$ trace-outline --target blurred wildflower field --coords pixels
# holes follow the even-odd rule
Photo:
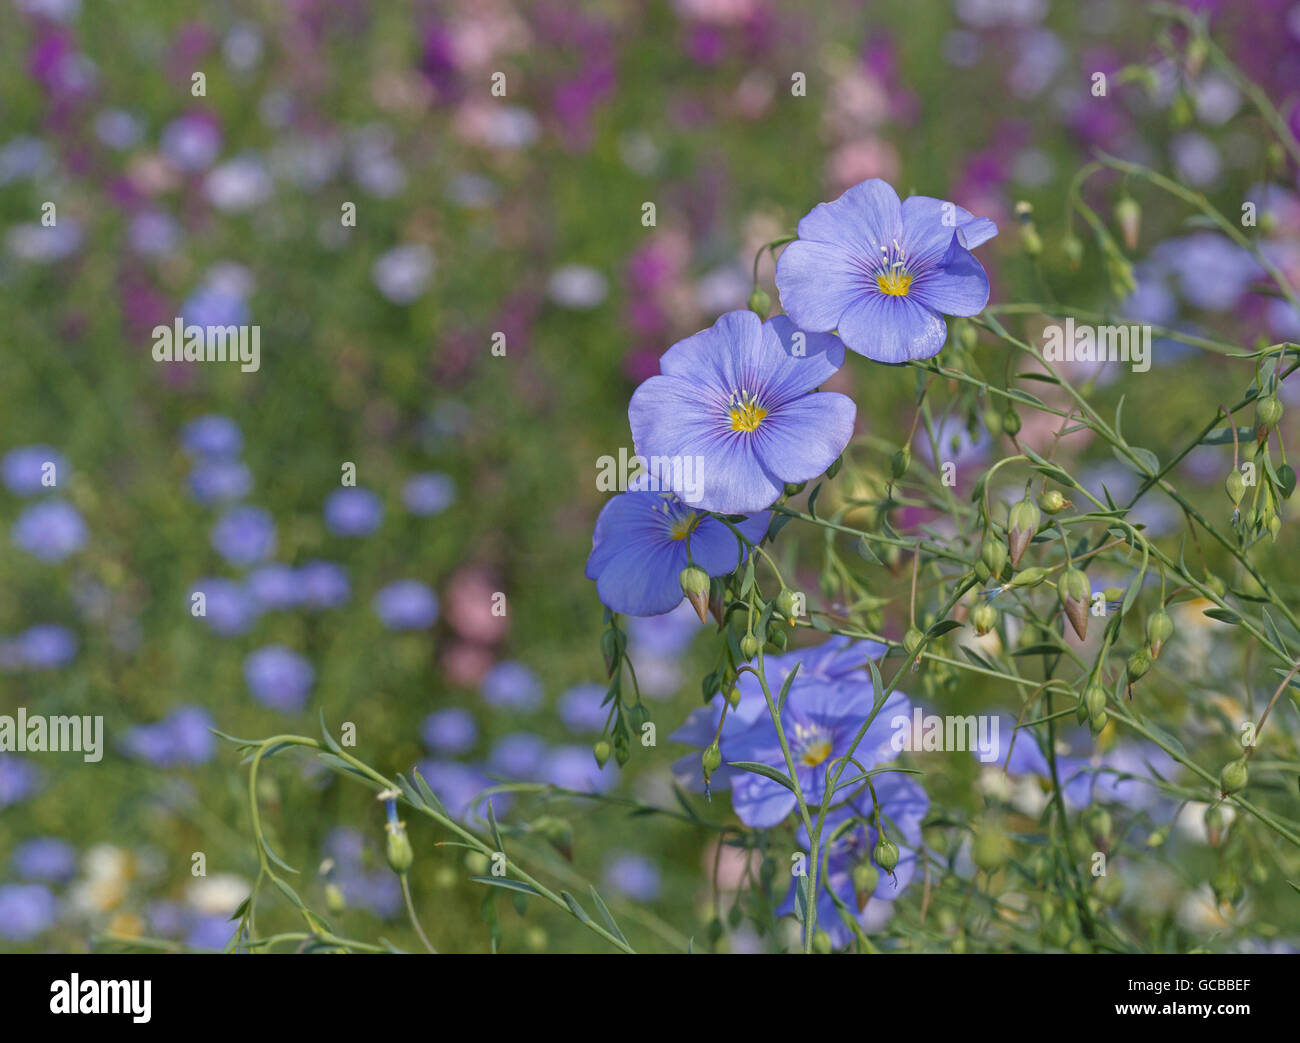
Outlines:
[[[1291,951],[1300,943],[1300,628],[1293,494],[1300,349],[1300,5],[1274,0],[1151,5],[1113,1],[449,0],[0,1],[0,714],[102,717],[102,756],[5,747],[0,721],[0,951],[340,949],[460,952]],[[974,249],[990,303],[950,317],[929,355],[873,361],[850,338],[819,387],[854,403],[843,443],[763,509],[700,508],[738,563],[707,570],[698,599],[652,615],[600,603],[592,530],[611,498],[610,463],[635,454],[636,401],[671,346],[744,309],[797,311],[773,262],[794,267],[814,207],[874,179],[997,225]],[[1042,360],[1042,345],[1063,321],[1148,328],[1147,363]],[[257,328],[257,363],[158,361],[158,330],[184,324]],[[890,748],[894,712],[978,719],[991,749]],[[854,797],[819,817],[802,813],[887,685]],[[768,707],[794,668],[790,754]],[[761,430],[768,412],[748,401],[731,430]],[[820,266],[794,288],[819,293]]]

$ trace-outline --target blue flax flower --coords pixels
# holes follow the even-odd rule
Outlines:
[[[982,267],[969,251],[996,235],[997,227],[987,218],[977,218],[954,204],[918,195],[901,202],[893,188],[880,179],[869,179],[849,189],[834,202],[819,204],[797,224],[798,240],[788,245],[778,260],[775,279],[785,311],[802,330],[835,331],[849,349],[879,362],[896,363],[931,357],[940,351],[947,337],[943,315],[972,316],[987,305],[990,284]]]
[[[649,378],[634,392],[629,407],[629,419],[635,445],[658,489],[671,489],[689,506],[722,513],[751,513],[768,507],[780,497],[786,483],[801,483],[821,475],[838,457],[852,436],[857,408],[846,395],[814,391],[843,364],[843,346],[835,336],[804,332],[783,315],[764,323],[750,310],[724,314],[712,327],[675,344],[660,358],[660,375]]]
[[[592,550],[586,565],[586,577],[595,580],[600,600],[613,611],[634,616],[650,616],[670,612],[684,599],[679,574],[691,561],[713,577],[731,573],[743,559],[739,542],[726,524],[687,506],[673,494],[640,490],[618,494],[606,504],[596,522]],[[757,543],[766,531],[769,516],[761,513],[736,525],[749,540]]]

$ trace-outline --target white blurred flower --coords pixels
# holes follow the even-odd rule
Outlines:
[[[83,238],[80,227],[74,220],[64,217],[56,225],[47,227],[37,223],[20,224],[10,229],[6,237],[6,246],[11,255],[20,260],[42,263],[53,262],[67,257],[76,252]]]
[[[411,304],[427,290],[435,267],[435,255],[431,248],[424,244],[407,244],[389,250],[377,259],[372,268],[372,279],[382,295],[391,302],[404,305]]]
[[[607,281],[604,275],[589,266],[571,264],[562,266],[552,273],[548,282],[548,293],[554,302],[562,307],[574,310],[589,310],[601,305],[607,294]]]
[[[243,877],[230,873],[218,873],[211,876],[192,879],[186,886],[186,900],[190,906],[203,915],[230,915],[251,892],[251,885]]]
[[[119,150],[125,150],[134,146],[144,134],[144,124],[136,117],[125,110],[118,108],[109,108],[98,113],[94,120],[94,130],[99,141],[107,147]]]
[[[247,210],[260,204],[270,197],[272,189],[272,180],[261,159],[249,156],[231,160],[215,168],[208,174],[205,185],[205,192],[209,200],[217,209],[227,212],[237,212]]]
[[[705,273],[696,286],[696,298],[699,308],[707,314],[716,314],[745,307],[752,288],[750,279],[744,271],[734,266],[724,266]]]
[[[263,41],[260,31],[254,23],[243,21],[235,24],[223,40],[222,48],[223,57],[230,68],[239,72],[249,71],[256,66],[262,55]]]

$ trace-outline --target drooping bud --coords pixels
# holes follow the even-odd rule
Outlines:
[[[893,455],[891,462],[891,475],[894,480],[901,479],[906,473],[910,466],[911,454],[909,446],[905,446]]]
[[[920,630],[915,627],[910,627],[905,634],[903,640],[903,645],[906,652],[910,655],[914,653],[921,645],[925,637]]]
[[[710,780],[713,774],[720,766],[722,762],[722,757],[719,744],[715,741],[703,751],[701,760],[704,779],[706,783]]]
[[[1088,722],[1094,735],[1099,734],[1104,727],[1107,720],[1106,708],[1107,700],[1107,691],[1101,684],[1093,681],[1085,690],[1082,702],[1086,710]]]
[[[604,740],[600,740],[593,745],[592,750],[594,758],[599,768],[603,768],[610,758],[612,751],[610,744]]]
[[[732,709],[738,708],[741,699],[741,694],[738,686],[733,685],[724,691],[724,697]]]
[[[748,308],[755,313],[762,319],[766,319],[771,307],[771,300],[769,295],[760,287],[755,287],[748,300]]]
[[[1087,631],[1092,591],[1088,577],[1083,571],[1075,568],[1067,568],[1058,582],[1058,593],[1067,619],[1080,640],[1085,640]]]
[[[998,623],[999,613],[989,601],[980,601],[971,611],[970,620],[978,636],[984,636],[994,629]]]
[[[695,565],[689,565],[680,573],[680,585],[685,597],[695,609],[702,624],[707,621],[708,600],[710,587],[710,578],[704,570]]]
[[[1131,196],[1125,195],[1117,203],[1115,209],[1116,220],[1120,228],[1125,247],[1131,252],[1136,250],[1139,237],[1141,212],[1139,204]]]
[[[1065,498],[1063,494],[1056,490],[1048,490],[1039,495],[1037,503],[1042,512],[1049,515],[1055,515],[1066,507],[1071,505],[1070,501]]]
[[[1245,483],[1242,474],[1235,467],[1229,474],[1225,482],[1225,489],[1230,500],[1234,506],[1239,506],[1245,492]]]
[[[1153,659],[1158,658],[1164,643],[1172,636],[1174,629],[1171,617],[1162,608],[1148,616],[1146,623],[1146,635]]]
[[[873,860],[885,873],[892,874],[899,861],[899,850],[896,844],[883,835],[878,840],[873,851]]]
[[[1026,254],[1031,257],[1035,257],[1041,252],[1042,242],[1032,217],[1033,211],[1032,205],[1026,201],[1021,201],[1016,203],[1014,212],[1020,226],[1021,244]]]
[[[747,661],[753,659],[759,651],[760,645],[756,637],[751,633],[747,633],[741,638],[740,645],[740,649],[743,656]]]
[[[991,406],[983,412],[983,421],[986,428],[991,435],[995,437],[1003,433],[1003,413]]]
[[[855,866],[852,872],[852,880],[858,911],[863,911],[868,901],[875,891],[879,880],[879,871],[875,865],[870,862],[862,862]]]
[[[413,862],[413,850],[403,822],[397,821],[386,823],[387,840],[386,845],[386,856],[388,863],[395,873],[402,876],[409,870]]]
[[[977,827],[971,851],[971,859],[977,867],[987,873],[992,874],[1005,863],[1007,857],[1006,838],[1002,831],[988,822]]]
[[[784,628],[778,627],[768,627],[767,644],[770,649],[777,653],[783,652],[786,648],[788,644],[788,639],[787,632]]]
[[[1008,522],[1009,526],[1007,539],[1010,561],[1013,568],[1017,568],[1037,530],[1041,517],[1039,510],[1033,502],[1026,498],[1010,508]]]
[[[1002,415],[1002,425],[1003,433],[1013,437],[1021,431],[1022,422],[1018,412],[1009,405]]]
[[[1221,792],[1225,796],[1245,788],[1248,780],[1248,773],[1247,762],[1243,757],[1229,762],[1221,769],[1220,782]]]

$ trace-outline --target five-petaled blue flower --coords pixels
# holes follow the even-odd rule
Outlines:
[[[880,179],[869,179],[849,189],[835,201],[818,205],[798,222],[798,240],[789,244],[778,259],[775,278],[783,307],[799,329],[836,332],[848,348],[873,360],[890,364],[931,357],[941,350],[947,335],[942,315],[973,316],[986,306],[989,294],[988,276],[970,251],[997,234],[996,225],[949,202],[917,195],[900,202],[893,188]]]
[[[593,537],[593,547],[586,566],[587,578],[595,580],[600,600],[613,611],[638,617],[667,613],[683,601],[680,574],[691,561],[713,577],[733,572],[743,560],[741,544],[725,523],[689,507],[671,493],[640,490],[619,494],[609,501],[598,516]],[[765,533],[769,518],[766,513],[749,518],[735,526],[752,542],[757,543]]]
[[[661,374],[647,379],[632,395],[628,413],[635,446],[657,488],[674,490],[688,506],[721,513],[742,514],[766,509],[781,496],[786,483],[801,483],[819,476],[835,461],[852,437],[856,408],[847,395],[814,391],[843,365],[844,346],[833,336],[802,331],[783,315],[764,323],[751,311],[733,311],[722,316],[714,326],[675,344],[660,359]]]

